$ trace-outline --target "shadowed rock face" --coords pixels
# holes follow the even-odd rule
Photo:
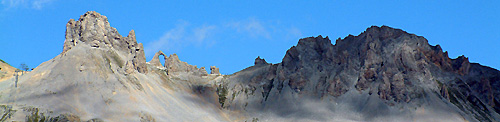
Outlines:
[[[265,62],[265,59],[260,58],[260,56],[256,58],[254,64],[255,65],[267,65],[268,64],[266,60]]]
[[[309,97],[319,100],[325,98],[349,97],[343,95],[350,91],[354,90],[361,94],[366,93],[370,96],[375,96],[382,100],[388,107],[406,104],[418,106],[425,104],[434,104],[427,97],[431,94],[439,94],[438,98],[445,103],[459,108],[458,113],[480,121],[498,121],[499,103],[498,99],[500,95],[498,91],[500,80],[500,71],[469,62],[467,57],[461,56],[455,59],[450,59],[447,52],[443,52],[439,45],[431,46],[425,38],[397,29],[385,26],[379,27],[373,26],[357,36],[350,35],[342,39],[337,39],[334,46],[328,37],[324,38],[320,36],[300,39],[297,45],[290,48],[280,64],[268,64],[260,58],[255,59],[256,65],[234,74],[230,79],[229,86],[234,86],[232,93],[237,95],[226,102],[226,108],[235,109],[246,109],[246,106],[257,106],[258,110],[273,108],[268,105],[276,101],[293,101],[297,99],[305,99]],[[237,92],[246,90],[257,91],[256,93],[246,93],[242,98]],[[253,101],[252,105],[240,105],[240,101]],[[295,97],[287,97],[287,94],[295,94]]]

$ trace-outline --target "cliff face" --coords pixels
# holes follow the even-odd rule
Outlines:
[[[333,46],[329,38],[320,36],[300,39],[297,46],[291,47],[287,52],[281,63],[275,64],[268,64],[256,59],[256,65],[236,73],[227,81],[231,92],[223,107],[231,109],[245,109],[268,110],[274,108],[270,106],[285,101],[299,101],[310,98],[316,100],[331,99],[335,101],[342,101],[338,99],[358,99],[376,97],[385,103],[376,105],[389,107],[400,106],[416,109],[436,101],[443,102],[442,108],[459,108],[453,111],[469,119],[483,121],[498,121],[498,91],[497,87],[500,75],[498,70],[493,69],[476,64],[471,64],[466,57],[462,56],[455,59],[450,59],[447,53],[442,50],[439,45],[431,46],[425,38],[397,29],[385,26],[380,27],[372,26],[358,36],[349,35],[343,39],[338,38]],[[368,95],[364,96],[353,96],[351,92]],[[361,105],[367,107],[374,106],[367,103]],[[295,104],[301,102],[292,102],[288,104]],[[242,93],[239,91],[253,91]],[[361,113],[366,115],[370,113]]]

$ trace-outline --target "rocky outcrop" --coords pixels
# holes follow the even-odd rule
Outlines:
[[[153,66],[160,67],[165,67],[163,66],[162,65],[160,61],[159,58],[160,55],[164,55],[163,56],[166,61],[167,57],[168,56],[164,56],[166,55],[161,51],[158,51],[153,57],[153,58],[149,63],[153,65]]]
[[[215,66],[210,66],[210,70],[211,70],[210,74],[220,74],[219,70],[220,69]]]
[[[144,50],[143,45],[142,43],[139,43],[136,49],[135,49],[137,53],[138,54],[134,55],[132,60],[136,70],[141,73],[147,73],[148,71],[146,65],[146,61],[145,54]]]
[[[259,55],[255,60],[254,65],[267,65],[268,63],[264,60],[266,59],[261,59]]]
[[[467,75],[470,69],[470,63],[468,59],[468,58],[463,55],[455,59],[452,59],[451,64],[453,68],[453,72],[454,71],[459,74],[462,75]]]
[[[204,67],[198,68],[196,67],[198,66],[194,66],[187,63],[179,60],[178,56],[175,54],[171,54],[170,56],[165,59],[165,66],[169,72],[170,73],[183,72],[192,73],[198,75],[206,75],[208,74]]]
[[[170,66],[178,70],[179,75],[170,75],[169,70],[159,69],[145,62],[143,45],[136,42],[134,31],[130,31],[127,37],[120,36],[116,30],[109,26],[106,17],[94,12],[86,12],[78,21],[70,20],[67,27],[66,39],[63,52],[54,58],[41,64],[31,72],[21,76],[14,82],[13,78],[0,82],[0,121],[100,121],[157,121],[161,122],[170,121],[231,121],[223,115],[216,104],[216,97],[212,86],[214,82],[221,80],[222,76],[199,77],[207,73],[203,67],[199,69],[184,62],[179,61],[177,56],[170,56]],[[0,61],[1,72],[16,69],[7,67]],[[174,114],[176,117],[166,117]],[[152,69],[149,73],[146,68]]]
[[[191,65],[186,62],[180,61],[177,55],[175,54],[171,54],[171,55],[167,57],[162,51],[158,51],[153,57],[153,58],[149,63],[154,66],[157,67],[165,67],[168,71],[170,73],[177,73],[182,72],[187,73],[191,73],[196,75],[200,75],[205,76],[203,75],[208,75],[208,73],[205,68],[206,67],[197,68],[197,66],[195,66]],[[221,74],[217,71],[220,70],[214,66],[212,66],[211,69],[211,74]],[[160,63],[159,56],[162,55],[163,55],[165,60],[164,66]]]
[[[259,100],[263,100],[254,104],[270,105],[274,101],[291,101],[295,98],[310,97],[317,98],[340,97],[352,90],[371,95],[375,95],[389,106],[412,104],[427,104],[434,101],[426,101],[429,94],[438,94],[440,98],[459,107],[462,112],[471,114],[476,119],[480,121],[489,121],[496,120],[491,113],[500,112],[499,101],[500,91],[494,88],[500,87],[500,71],[476,64],[471,64],[466,56],[461,56],[455,59],[448,58],[448,53],[443,51],[439,45],[431,46],[425,38],[397,29],[386,26],[373,26],[357,36],[350,35],[342,39],[337,39],[334,46],[328,37],[324,38],[320,36],[300,39],[297,45],[290,48],[286,53],[281,63],[273,65],[264,65],[268,63],[259,57],[255,58],[255,65],[236,73],[230,79],[235,80],[228,86],[234,86],[232,94],[237,94],[240,90],[260,91],[256,94],[250,93],[239,96],[231,96],[236,99],[228,99],[224,107],[239,107],[247,105],[239,105],[232,101]],[[295,94],[299,96],[290,98],[288,94]],[[237,86],[245,86],[244,89]],[[474,109],[479,107],[484,109]]]
[[[102,48],[111,49],[128,54],[126,63],[121,65],[128,65],[129,62],[132,67],[127,67],[142,73],[147,73],[146,62],[143,46],[141,43],[137,43],[134,30],[130,31],[127,37],[123,37],[119,34],[115,28],[111,27],[106,16],[104,16],[94,11],[90,11],[82,15],[78,21],[73,20],[75,19],[70,19],[66,26],[66,37],[62,53],[66,52],[72,48],[79,45],[89,46],[95,48]]]
[[[336,67],[335,62],[333,56],[334,51],[333,46],[328,38],[329,37],[324,38],[320,36],[319,37],[313,38],[314,37],[308,38],[300,39],[297,45],[289,49],[285,55],[281,64],[281,67],[278,68],[278,77],[277,75],[279,81],[289,81],[287,85],[289,85],[294,91],[299,92],[316,92],[319,94],[330,94],[341,95],[343,91],[344,93],[346,88],[341,88],[347,84],[343,82],[336,83],[336,79],[340,79],[339,75],[334,73],[329,73]],[[328,72],[326,73],[321,73],[318,80],[319,84],[316,86],[308,86],[308,81],[312,80],[313,74],[317,74],[321,72]],[[308,91],[306,87],[312,87],[321,89],[325,89],[327,91],[316,91],[314,90]],[[343,78],[339,81],[345,81]],[[326,87],[324,88],[318,88],[320,87]]]
[[[430,117],[422,121],[442,120],[459,121],[500,121],[500,71],[475,63],[471,63],[465,55],[452,60],[439,45],[431,46],[425,38],[397,29],[385,26],[373,26],[356,36],[351,35],[336,39],[334,46],[328,37],[310,37],[300,39],[297,44],[288,50],[280,63],[272,64],[259,57],[255,59],[254,65],[231,75],[220,75],[219,68],[210,66],[211,74],[218,74],[201,77],[209,74],[204,67],[198,68],[180,60],[176,53],[165,58],[165,66],[161,64],[159,57],[165,53],[158,51],[150,62],[146,64],[143,45],[136,42],[134,30],[130,31],[127,37],[123,37],[109,25],[106,17],[94,12],[86,12],[78,21],[72,20],[68,21],[63,52],[55,58],[42,64],[31,73],[19,78],[20,87],[12,87],[12,83],[5,82],[0,91],[0,103],[11,103],[23,106],[24,110],[33,110],[33,118],[40,117],[38,108],[28,108],[24,106],[34,106],[50,108],[51,112],[41,112],[41,115],[54,116],[50,113],[75,113],[84,118],[97,118],[92,120],[128,121],[132,120],[151,121],[204,121],[242,121],[241,118],[251,118],[255,115],[267,120],[276,116],[293,121],[320,121],[343,120],[342,116],[348,116],[346,121],[401,121]],[[6,116],[11,116],[12,106],[0,106],[7,112]],[[24,120],[25,114],[15,115],[16,119],[6,121]],[[146,75],[136,73],[148,73],[147,68],[161,68],[161,70],[153,70]],[[10,70],[4,65],[0,62],[1,71]],[[97,116],[99,115],[128,115],[126,116]],[[169,117],[173,113],[180,116]],[[124,111],[123,106],[129,107]]]
[[[202,75],[207,75],[208,73],[206,69],[204,68],[206,67],[202,67],[198,69],[199,74]],[[196,72],[195,70],[194,72]]]

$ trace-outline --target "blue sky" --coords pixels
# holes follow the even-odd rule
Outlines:
[[[230,74],[253,65],[254,59],[259,56],[272,63],[279,63],[285,54],[286,50],[295,45],[300,38],[322,35],[331,37],[329,39],[343,38],[349,34],[357,35],[372,25],[386,25],[404,30],[427,38],[432,45],[439,44],[453,58],[464,54],[472,62],[477,62],[498,69],[500,68],[500,6],[500,1],[478,1],[468,2],[446,1],[415,1],[405,2],[383,1],[315,1],[311,2],[301,1],[187,1],[114,1],[92,0],[81,1],[73,0],[1,0],[0,7],[0,58],[17,67],[23,62],[33,67],[51,59],[61,53],[64,40],[65,26],[69,19],[77,19],[87,11],[96,11],[108,17],[111,26],[116,28],[125,37],[131,29],[135,29],[137,41],[144,44],[148,62],[156,51],[161,50],[167,54],[177,53],[182,60],[194,65],[208,67],[214,65],[221,68],[222,74]]]

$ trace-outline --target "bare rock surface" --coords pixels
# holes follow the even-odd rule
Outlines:
[[[225,81],[229,92],[222,107],[232,110],[243,110],[265,118],[270,118],[258,112],[265,111],[284,117],[278,120],[289,120],[288,117],[306,121],[322,121],[340,119],[329,115],[348,114],[339,118],[352,118],[347,120],[362,121],[374,120],[383,121],[401,121],[411,119],[426,121],[432,120],[469,121],[500,121],[497,97],[500,95],[496,86],[500,80],[500,72],[494,69],[469,62],[463,55],[455,59],[450,59],[447,52],[443,52],[439,45],[431,46],[425,38],[397,29],[386,26],[373,26],[357,36],[350,35],[342,39],[337,39],[334,46],[328,37],[324,38],[320,36],[300,39],[297,45],[290,48],[280,64],[268,64],[258,56],[255,61],[255,65],[234,74]],[[425,109],[426,113],[419,113],[420,109]]]
[[[191,73],[197,75],[206,75],[208,74],[205,68],[204,67],[198,68],[196,67],[198,66],[188,64],[187,62],[180,61],[178,56],[175,54],[171,54],[170,56],[165,59],[165,66],[169,72],[174,73],[180,72]]]
[[[153,58],[149,63],[154,66],[159,67],[164,67],[161,63],[159,57],[161,55],[163,56],[166,61],[167,56],[165,56],[165,55],[162,51],[158,51],[153,57]]]
[[[219,70],[220,69],[215,66],[210,66],[211,73],[209,74],[220,74]]]
[[[94,48],[111,48],[120,52],[124,52],[127,58],[125,63],[130,62],[134,67],[127,67],[137,71],[141,73],[147,73],[145,56],[143,46],[142,44],[138,44],[135,37],[135,31],[133,30],[130,31],[127,37],[122,37],[115,28],[111,27],[106,16],[100,14],[94,11],[90,11],[79,17],[81,18],[76,21],[72,19],[67,23],[66,28],[66,38],[64,44],[63,50],[63,54],[76,46],[81,45],[87,45]]]
[[[265,62],[265,59],[260,58],[260,56],[258,56],[255,60],[254,65],[264,65],[268,64],[266,60]]]
[[[260,57],[256,57],[254,65],[230,75],[220,75],[218,67],[210,66],[210,76],[204,67],[198,68],[180,60],[176,54],[172,54],[167,57],[162,51],[157,52],[151,61],[146,63],[143,44],[137,43],[133,29],[126,37],[121,36],[108,22],[107,17],[90,10],[76,21],[72,19],[67,24],[66,36],[63,52],[54,58],[41,64],[31,72],[20,77],[18,87],[13,87],[14,83],[12,78],[0,82],[0,113],[3,121],[34,121],[38,119],[53,121],[385,121],[500,121],[500,71],[475,63],[471,63],[464,55],[451,60],[439,45],[431,46],[425,38],[386,26],[373,26],[356,36],[350,35],[335,40],[334,45],[328,37],[319,36],[303,38],[286,52],[281,63],[274,64],[268,63]],[[162,66],[159,57],[164,56],[165,62]],[[2,72],[5,66],[0,61]]]
[[[40,120],[51,121],[157,121],[231,121],[240,117],[234,115],[228,116],[220,109],[217,100],[216,93],[210,85],[222,78],[218,77],[204,78],[188,72],[199,69],[193,66],[183,63],[173,56],[170,65],[185,72],[180,72],[175,75],[169,75],[167,70],[146,63],[142,44],[136,42],[134,31],[130,31],[127,37],[121,37],[114,28],[110,27],[106,17],[95,12],[86,12],[78,21],[70,20],[67,25],[66,38],[63,52],[54,58],[41,64],[33,71],[20,77],[18,87],[14,87],[13,78],[0,82],[0,116],[4,116],[1,121],[36,121]]]

